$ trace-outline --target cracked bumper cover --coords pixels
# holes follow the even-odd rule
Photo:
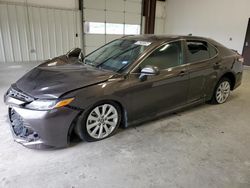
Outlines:
[[[73,121],[77,116],[80,111],[66,107],[64,107],[47,111],[41,111],[31,110],[23,108],[17,107],[13,107],[9,106],[9,117],[11,125],[11,128],[13,135],[15,141],[27,147],[32,148],[42,148],[43,146],[64,147],[68,146],[68,137],[69,131]]]

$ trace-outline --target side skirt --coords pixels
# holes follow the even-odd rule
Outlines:
[[[126,127],[128,127],[140,124],[145,122],[154,120],[159,118],[165,116],[174,112],[180,111],[194,106],[198,106],[197,105],[205,103],[205,99],[203,97],[202,99],[183,105],[179,106],[169,110],[166,110],[166,111],[151,115],[148,115],[147,117],[132,121],[133,122],[128,122]]]

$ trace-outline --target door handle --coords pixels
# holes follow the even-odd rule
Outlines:
[[[183,70],[181,71],[180,71],[178,75],[180,76],[184,76],[186,73],[187,72]]]

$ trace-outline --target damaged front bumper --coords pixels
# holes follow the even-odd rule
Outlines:
[[[25,122],[21,116],[12,108],[9,108],[9,118],[11,126],[11,130],[15,141],[22,144],[23,145],[28,147],[33,145],[37,145],[39,147],[43,145],[44,145],[38,134],[31,128],[30,128],[28,124],[25,124]]]
[[[69,140],[69,135],[74,121],[80,112],[79,110],[73,109],[69,107],[63,107],[50,110],[46,111],[42,110],[34,110],[28,109],[22,106],[23,99],[10,95],[4,95],[4,101],[9,107],[8,113],[11,126],[11,130],[15,141],[27,147],[32,148],[36,148],[59,147],[67,147]]]
[[[15,141],[27,147],[32,148],[42,148],[51,146],[54,147],[67,147],[69,139],[70,127],[74,125],[72,124],[79,113],[79,111],[71,109],[66,107],[58,109],[47,111],[38,111],[21,108],[9,106],[9,118],[13,135]]]

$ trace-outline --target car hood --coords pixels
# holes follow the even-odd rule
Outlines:
[[[38,98],[58,98],[63,94],[70,91],[106,81],[107,80],[112,77],[116,73],[109,71],[100,69],[87,65],[80,63],[75,59],[70,59],[65,56],[60,56],[44,63],[36,67],[26,74],[20,79],[16,82],[15,87],[16,87],[25,93],[33,97]]]

